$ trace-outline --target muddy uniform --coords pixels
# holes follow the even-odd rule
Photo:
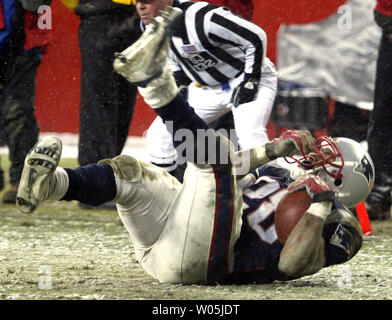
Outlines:
[[[275,280],[280,273],[277,268],[280,253],[283,247],[278,239],[274,223],[276,206],[280,200],[286,193],[286,188],[291,181],[288,170],[277,166],[263,165],[257,171],[259,177],[252,187],[247,188],[243,192],[243,222],[240,237],[235,246],[235,263],[234,270],[229,281],[237,284],[254,282],[259,283],[269,282]]]
[[[267,283],[276,280],[285,280],[285,277],[277,268],[281,251],[283,246],[278,239],[274,223],[275,219],[275,210],[280,200],[286,193],[286,188],[292,181],[288,170],[278,166],[270,165],[265,165],[256,170],[258,178],[256,182],[250,187],[243,191],[243,206],[242,227],[240,236],[235,246],[235,261],[233,273],[227,280],[228,283],[238,284],[255,283]],[[339,241],[334,242],[337,236],[344,241],[350,234],[336,222],[330,222],[328,218],[323,230],[323,235],[326,245],[326,251],[327,265],[342,263],[348,260],[346,254],[339,245]],[[335,200],[330,217],[338,210],[349,210]]]

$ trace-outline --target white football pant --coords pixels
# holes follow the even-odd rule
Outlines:
[[[114,157],[115,166],[122,166],[123,172],[132,172],[132,176],[127,177],[123,175],[115,174],[117,189],[116,203],[119,215],[130,236],[134,246],[136,257],[142,267],[149,275],[163,283],[184,284],[215,282],[232,271],[234,260],[234,245],[240,234],[242,207],[242,192],[231,173],[225,173],[216,169],[217,166],[188,164],[185,172],[183,185],[161,168],[126,156],[118,156],[126,161],[118,162]]]

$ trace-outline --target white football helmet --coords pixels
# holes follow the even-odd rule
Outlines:
[[[375,170],[373,162],[370,156],[362,147],[359,143],[351,139],[343,137],[333,138],[322,136],[315,141],[315,148],[314,152],[320,156],[318,161],[310,161],[310,155],[306,155],[301,159],[295,159],[304,169],[311,169],[329,184],[337,187],[339,191],[336,198],[340,202],[350,208],[354,207],[361,202],[365,200],[373,188],[375,179]]]

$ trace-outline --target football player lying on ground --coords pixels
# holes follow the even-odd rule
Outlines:
[[[371,159],[356,142],[344,138],[316,141],[315,150],[302,160],[302,165],[312,169],[312,173],[296,170],[296,178],[283,168],[265,164],[277,158],[310,151],[314,146],[314,140],[308,131],[290,131],[260,147],[234,154],[231,142],[215,132],[212,136],[217,147],[211,151],[219,154],[216,163],[188,162],[183,185],[161,168],[124,155],[75,169],[58,168],[62,149],[61,140],[50,136],[36,145],[27,156],[16,203],[22,212],[30,213],[45,200],[77,200],[94,206],[110,200],[116,201],[119,215],[132,240],[136,257],[142,267],[149,275],[163,283],[202,284],[221,284],[257,283],[293,279],[315,273],[323,267],[348,261],[355,255],[362,245],[362,233],[359,223],[344,203],[353,206],[367,197],[373,183],[374,175]],[[130,81],[139,85],[139,91],[146,101],[164,121],[173,121],[174,132],[185,128],[193,132],[195,153],[212,152],[197,140],[197,130],[208,130],[207,126],[179,94],[173,76],[165,64],[171,26],[180,13],[170,7],[149,27],[138,41],[128,49],[127,56],[118,56],[117,68]],[[249,175],[238,170],[244,167],[238,160],[248,164]]]

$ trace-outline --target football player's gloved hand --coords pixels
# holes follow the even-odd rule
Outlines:
[[[238,105],[254,101],[258,92],[259,80],[256,79],[251,77],[251,76],[246,74],[244,79],[233,91],[232,97],[230,102],[232,103],[234,107],[238,107]]]
[[[308,130],[287,130],[278,137],[271,142],[266,144],[266,152],[269,159],[273,160],[279,157],[284,157],[289,156],[300,153],[304,155],[313,150],[314,148],[314,143],[315,139]]]
[[[288,192],[293,193],[300,190],[306,190],[307,193],[312,200],[312,203],[326,201],[333,201],[338,193],[338,188],[335,186],[329,186],[321,177],[311,174],[305,174],[296,180],[288,186]]]

